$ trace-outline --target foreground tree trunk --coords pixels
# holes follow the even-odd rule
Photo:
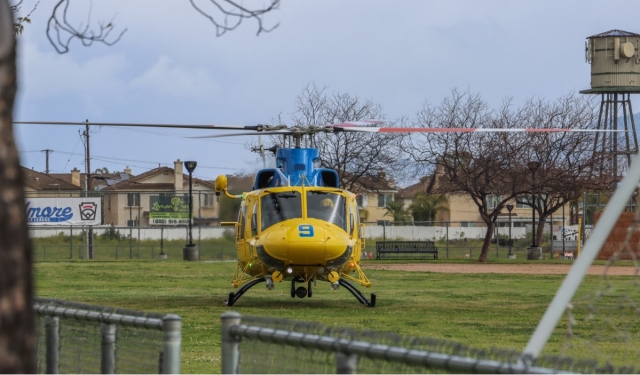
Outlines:
[[[16,87],[16,57],[13,21],[8,1],[0,0],[0,373],[36,373],[34,356],[35,342],[31,251],[26,222],[22,174],[12,131],[13,109]]]

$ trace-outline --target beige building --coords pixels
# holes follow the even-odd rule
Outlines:
[[[168,225],[185,224],[181,222],[177,222],[175,218],[168,219],[163,223],[159,223],[159,220],[150,220],[150,212],[155,211],[152,207],[157,207],[157,203],[172,202],[172,198],[178,198],[178,206],[188,205],[189,183],[189,176],[183,173],[184,167],[182,161],[178,160],[174,162],[174,168],[160,167],[105,187],[99,191],[103,196],[104,223],[119,226],[137,226]],[[214,184],[197,178],[193,178],[192,186],[193,196],[193,221],[195,225],[213,225],[218,223],[219,206],[216,199]]]
[[[469,196],[462,194],[446,194],[449,211],[443,210],[439,211],[436,216],[436,222],[442,222],[449,221],[454,226],[471,227],[486,226],[479,213],[478,208]],[[396,195],[396,200],[404,202],[404,208],[409,209],[417,192],[428,192],[433,185],[433,178],[423,177],[420,182],[398,191]],[[511,213],[511,221],[513,227],[525,227],[532,223],[532,207],[514,201],[509,203],[513,205]],[[499,226],[508,226],[509,218],[509,210],[505,207],[499,215],[497,221]],[[497,196],[490,197],[488,199],[489,208],[495,207],[498,202]],[[554,215],[554,225],[562,225],[562,219],[561,215]],[[568,222],[569,204],[565,208]]]
[[[361,188],[357,191],[353,192],[357,194],[357,201],[360,212],[360,221],[367,223],[375,223],[385,221],[394,221],[392,216],[386,215],[387,211],[385,208],[389,202],[394,201],[395,194],[399,191],[393,182],[388,179],[385,174],[380,174],[377,179],[367,179],[363,185],[368,188]]]

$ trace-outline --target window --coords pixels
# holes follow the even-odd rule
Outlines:
[[[531,204],[532,200],[531,196],[521,196],[516,199],[516,208],[527,208],[531,209]],[[539,194],[541,195],[536,195],[536,202],[540,199],[546,199],[546,195],[544,194]]]
[[[286,220],[302,217],[302,210],[301,197],[300,192],[287,192],[266,194],[260,198],[261,212],[261,231],[273,225]],[[254,214],[256,211],[254,207]]]
[[[378,207],[386,207],[389,202],[393,201],[393,195],[391,194],[379,194],[378,197]]]
[[[515,207],[518,208],[530,208],[532,207],[528,204],[525,203],[531,200],[530,197],[523,197],[520,199],[518,199],[517,198]]]
[[[477,222],[461,222],[461,227],[476,227]]]
[[[366,208],[368,204],[368,200],[366,195],[362,194],[358,194],[356,197],[357,204],[359,208]]]
[[[203,195],[203,207],[213,207],[214,205],[214,194],[206,193],[204,194]]]
[[[318,219],[331,223],[346,230],[346,203],[345,199],[342,195],[335,193],[320,191],[309,191],[306,196],[307,204],[307,217]]]
[[[130,227],[135,227],[139,226],[138,220],[127,220],[127,226]]]
[[[127,206],[130,207],[139,207],[140,205],[140,194],[138,193],[128,193],[127,196]]]
[[[487,198],[487,208],[490,209],[494,209],[497,207],[498,203],[502,201],[502,200],[501,196],[492,195],[488,195]]]

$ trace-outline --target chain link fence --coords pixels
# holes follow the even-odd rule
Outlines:
[[[171,314],[167,315],[134,311],[44,298],[35,298],[37,345],[37,373],[180,373],[181,321],[179,316]]]
[[[36,260],[95,259],[111,260],[120,259],[154,259],[167,257],[181,259],[183,248],[189,241],[188,213],[183,212],[185,202],[188,202],[188,192],[182,191],[167,193],[148,191],[131,191],[119,192],[91,191],[88,195],[100,198],[102,203],[102,226],[50,226],[30,225],[30,231]],[[389,240],[434,241],[439,251],[438,259],[473,259],[479,255],[487,228],[485,222],[399,222],[382,221],[365,223],[367,245],[362,258],[375,259],[376,242]],[[193,221],[192,226],[193,242],[199,246],[199,260],[232,260],[236,258],[234,229],[219,227],[219,203],[212,192],[193,191]],[[527,249],[531,243],[531,223],[519,218],[500,217],[496,223],[490,253],[497,258],[526,257]],[[577,226],[563,226],[572,215],[556,215],[543,225],[544,233],[542,246],[545,257],[555,257],[577,248]],[[584,202],[594,201],[592,205],[585,203],[588,213],[596,210],[608,199],[587,197]],[[47,198],[81,196],[83,192],[49,192]],[[42,192],[26,194],[31,197],[42,196]],[[161,206],[172,212],[159,212]],[[175,212],[170,209],[172,202],[177,207]]]
[[[93,259],[102,260],[133,259],[158,259],[160,255],[165,255],[171,259],[182,259],[188,236],[188,227],[183,226],[170,228],[156,227],[139,228],[107,226],[95,227],[90,231],[85,227],[74,226],[52,227],[29,226],[29,233],[32,243],[34,256],[36,261],[46,261],[76,259],[89,259],[89,254],[93,253]],[[192,231],[194,244],[199,246],[200,260],[227,260],[236,259],[235,236],[233,230],[209,227],[194,227]],[[89,244],[88,237],[91,233],[93,240]]]
[[[474,348],[452,341],[423,337],[414,337],[388,332],[361,330],[345,327],[330,327],[319,323],[241,315],[233,311],[222,315],[222,373],[372,373],[379,374],[402,373],[529,373],[548,374],[562,372],[597,373],[608,372],[628,372],[629,368],[601,367],[595,361],[575,360],[569,357],[553,356],[542,356],[534,360],[523,356],[520,351],[498,348],[484,349]]]
[[[93,254],[93,259],[102,260],[135,259],[156,259],[163,254],[172,259],[182,259],[183,249],[188,241],[188,226],[162,227],[133,227],[95,226],[91,228],[80,226],[29,226],[29,234],[32,240],[35,261],[49,261],[73,259],[89,259],[89,254]],[[411,225],[390,224],[376,225],[366,225],[366,246],[364,250],[363,259],[376,259],[376,243],[380,241],[396,240],[419,241],[434,241],[438,249],[438,259],[472,259],[479,256],[486,228],[481,227],[462,228],[468,234],[473,229],[474,237],[461,238],[451,229],[456,223],[442,223],[438,226],[423,226],[418,223]],[[236,260],[235,234],[233,229],[218,227],[197,226],[192,228],[194,244],[199,245],[199,260]],[[526,228],[513,228],[511,241],[503,234],[509,228],[499,228],[497,238],[492,241],[489,256],[499,258],[505,258],[510,254],[525,258],[532,239]],[[575,250],[577,242],[564,237],[559,240],[560,232],[555,232],[555,240],[547,234],[548,242],[544,243],[545,252],[548,256]],[[447,236],[447,226],[449,226],[449,236]],[[90,234],[94,240],[89,241]]]

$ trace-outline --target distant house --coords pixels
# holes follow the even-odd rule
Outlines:
[[[79,186],[60,178],[56,175],[39,172],[23,167],[22,168],[22,172],[24,177],[25,193],[28,197],[37,197],[76,196],[80,196],[83,189]]]
[[[360,221],[370,223],[374,222],[393,221],[393,217],[386,215],[387,211],[385,208],[389,202],[394,201],[394,196],[398,191],[393,181],[388,179],[384,173],[380,173],[375,179],[373,178],[364,177],[361,184],[357,184],[353,192],[357,194],[357,200],[360,211]]]
[[[443,195],[447,198],[449,211],[439,211],[436,217],[436,222],[450,221],[453,226],[471,227],[486,226],[479,213],[477,206],[468,195],[461,193],[450,193]],[[523,203],[519,203],[515,201],[510,202],[513,206],[510,216],[506,206],[498,216],[497,221],[498,226],[503,227],[508,227],[509,217],[511,217],[512,227],[525,227],[531,223],[532,219],[532,214],[531,207]],[[405,208],[409,208],[413,202],[416,194],[422,192],[430,193],[437,181],[430,176],[425,176],[418,183],[399,190],[395,199],[403,202]],[[488,196],[487,200],[490,209],[494,208],[500,199],[496,196]],[[558,215],[554,215],[554,224],[561,225],[560,219]]]
[[[176,225],[188,222],[188,212],[185,208],[188,204],[189,176],[183,173],[183,162],[178,160],[174,162],[174,168],[164,167],[156,168],[139,175],[111,184],[106,179],[106,186],[99,188],[100,192],[104,197],[103,205],[104,217],[104,223],[119,226],[135,226]],[[219,207],[215,195],[215,183],[194,178],[192,186],[193,192],[193,221],[195,225],[212,225],[218,222]]]
[[[409,212],[417,194],[422,193],[429,194],[433,186],[434,182],[433,176],[426,176],[421,178],[419,182],[399,190],[395,196],[395,200],[403,203],[404,209],[409,210]],[[439,210],[436,215],[435,222],[449,221],[450,216],[448,210]]]
[[[51,173],[50,176],[54,177],[76,186],[84,190],[85,186],[91,191],[100,190],[107,186],[113,185],[121,181],[126,180],[132,176],[131,170],[128,166],[123,172],[105,173],[92,173],[90,177],[90,186],[86,186],[87,175],[76,168],[75,168],[69,173]]]

